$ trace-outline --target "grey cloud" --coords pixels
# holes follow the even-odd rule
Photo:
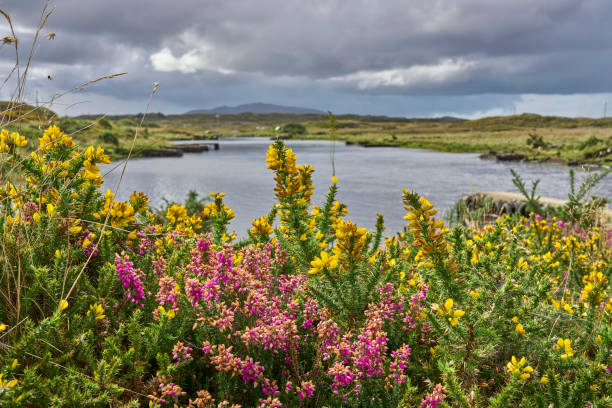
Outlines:
[[[456,111],[448,103],[484,110],[487,103],[509,106],[507,101],[523,93],[564,94],[612,91],[612,82],[606,74],[612,70],[612,57],[609,24],[612,19],[612,4],[607,0],[414,0],[350,0],[257,0],[105,0],[56,0],[56,9],[43,33],[56,32],[56,40],[42,40],[37,52],[34,66],[53,75],[53,81],[35,80],[30,85],[58,91],[103,74],[127,70],[131,74],[126,78],[96,84],[92,93],[131,100],[148,94],[152,81],[160,81],[160,104],[175,109],[215,105],[216,101],[233,104],[261,100],[321,107],[320,98],[334,107],[345,106],[356,110],[379,109],[397,115],[401,101],[422,113],[416,99],[430,101],[423,104],[433,111]],[[0,0],[0,8],[10,13],[18,26],[33,28],[39,19],[42,0]],[[444,73],[437,68],[447,61],[466,62],[467,66]],[[9,63],[12,51],[5,46],[0,49],[0,63]],[[32,34],[23,33],[20,37],[23,53],[31,40]],[[401,78],[379,80],[391,70]],[[6,35],[6,26],[0,23],[0,35]]]

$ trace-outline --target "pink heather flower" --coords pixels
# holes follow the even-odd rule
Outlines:
[[[255,362],[251,357],[248,357],[244,360],[238,360],[237,364],[240,368],[242,378],[245,384],[252,383],[257,383],[259,379],[263,376],[265,369],[259,362]]]
[[[177,363],[188,359],[191,358],[191,354],[192,350],[191,347],[183,345],[183,343],[181,342],[177,342],[173,349],[173,357],[174,359]]]
[[[415,318],[420,315],[423,308],[423,302],[426,298],[429,287],[428,285],[420,284],[419,287],[419,291],[414,294],[411,299],[410,304],[410,310],[406,312],[404,317],[403,322],[408,324],[402,329],[407,330],[412,330],[416,328]]]
[[[197,247],[200,252],[205,253],[210,249],[211,241],[207,239],[202,238],[198,240]]]
[[[133,267],[133,263],[128,260],[128,256],[122,253],[122,256],[116,255],[115,259],[116,271],[119,278],[122,283],[122,285],[126,292],[126,298],[132,302],[139,305],[142,308],[144,308],[145,293],[144,292],[143,283],[144,275],[140,269]]]
[[[174,280],[171,276],[164,276],[159,279],[159,289],[156,295],[156,299],[159,304],[163,306],[170,307],[175,310],[179,309],[178,308],[178,301],[177,296],[179,291],[174,289],[178,286],[177,285]]]
[[[277,395],[281,394],[276,384],[271,384],[269,380],[268,379],[264,377],[262,383],[261,387],[264,394],[270,396]]]
[[[305,301],[304,304],[303,315],[304,321],[301,326],[303,329],[307,329],[310,331],[314,331],[314,321],[319,319],[319,308],[316,302],[310,301]]]
[[[441,384],[437,384],[434,389],[432,393],[428,393],[422,401],[420,405],[421,408],[437,408],[442,401],[446,398],[446,390]]]
[[[275,397],[270,396],[266,399],[260,399],[259,403],[258,408],[282,408],[283,406],[279,399]]]
[[[398,383],[402,384],[406,382],[406,376],[404,372],[408,366],[408,360],[411,352],[411,348],[407,345],[403,344],[400,348],[392,352],[391,355],[393,359],[389,366],[391,374],[390,377],[394,379]]]
[[[152,262],[153,267],[153,271],[156,276],[161,277],[165,276],[166,268],[166,262],[165,258],[161,257],[156,259]]]
[[[148,254],[155,248],[155,240],[153,237],[157,232],[156,226],[146,226],[145,229],[137,232],[138,246],[132,249],[132,252],[134,252],[141,256]],[[155,271],[155,265],[154,268]]]
[[[159,379],[159,386],[161,393],[162,397],[160,401],[163,405],[167,402],[162,398],[167,397],[171,397],[176,403],[179,397],[186,395],[186,394],[181,387],[171,382],[168,382],[165,376],[161,376]]]
[[[296,392],[297,392],[299,396],[299,400],[302,401],[305,399],[309,399],[313,397],[314,395],[315,387],[312,381],[302,381],[300,386],[296,388]]]
[[[204,293],[203,289],[200,285],[200,282],[195,278],[187,278],[185,281],[185,290],[187,298],[191,303],[193,307],[204,297]]]
[[[337,363],[328,370],[328,374],[333,378],[332,388],[334,393],[338,393],[337,389],[341,387],[346,387],[350,385],[353,381],[355,379],[355,375],[349,367],[341,363]]]

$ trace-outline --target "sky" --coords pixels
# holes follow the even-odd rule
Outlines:
[[[32,103],[53,100],[52,110],[64,115],[137,113],[144,111],[155,81],[160,84],[149,111],[170,114],[201,108],[259,102],[315,108],[332,112],[414,117],[456,116],[468,118],[529,112],[550,115],[602,117],[607,100],[612,114],[612,1],[606,0],[155,0],[57,0],[49,3],[53,10],[35,46],[25,91],[25,101]],[[0,8],[11,16],[18,41],[21,67],[29,54],[44,3],[40,0],[0,0]],[[0,45],[1,82],[15,65],[15,51],[10,44]],[[83,89],[65,93],[92,79],[121,71],[127,75],[97,82]],[[0,99],[9,99],[14,87],[14,76],[0,88]],[[11,34],[4,20],[0,24],[0,38]]]

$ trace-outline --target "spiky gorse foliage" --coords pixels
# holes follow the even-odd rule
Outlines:
[[[247,239],[234,244],[235,235],[227,230],[234,213],[223,201],[224,193],[210,193],[213,201],[194,210],[173,203],[159,216],[150,211],[146,195],[135,192],[127,202],[116,202],[113,192],[100,193],[99,163],[108,162],[102,150],[91,147],[82,152],[58,128],[49,128],[41,138],[39,150],[25,158],[19,152],[26,140],[3,133],[1,211],[3,272],[0,283],[0,405],[5,406],[185,406],[189,407],[372,406],[469,407],[502,406],[566,407],[610,405],[612,360],[611,233],[597,228],[586,229],[557,219],[505,217],[481,229],[448,228],[437,216],[432,203],[415,193],[404,191],[407,229],[383,240],[383,218],[379,215],[375,231],[369,232],[347,219],[348,209],[336,200],[339,182],[334,177],[323,205],[312,205],[312,167],[298,165],[296,155],[279,141],[267,153],[268,168],[274,172],[277,202],[268,214],[254,220]]]

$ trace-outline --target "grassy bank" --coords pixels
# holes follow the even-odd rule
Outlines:
[[[428,149],[447,152],[516,153],[523,155],[525,160],[548,161],[570,164],[585,164],[612,165],[612,119],[566,118],[525,114],[516,116],[494,117],[466,121],[451,118],[435,119],[415,119],[369,116],[341,115],[337,117],[338,128],[336,134],[338,140],[367,145],[378,145]],[[146,118],[135,145],[136,157],[140,150],[168,147],[171,140],[250,136],[273,138],[280,137],[329,140],[329,119],[323,115],[259,114],[219,115],[205,114],[177,115],[149,114]],[[44,115],[29,115],[17,125],[9,126],[27,136],[35,134],[50,123],[56,123],[79,143],[100,143],[113,159],[125,157],[141,119],[139,115],[65,117],[61,118],[46,110]],[[292,123],[303,126],[303,132],[292,127]]]

